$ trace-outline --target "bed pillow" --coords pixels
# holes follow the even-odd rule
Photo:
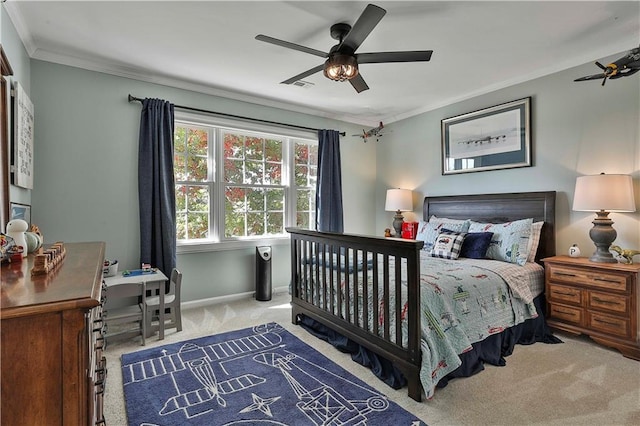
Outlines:
[[[467,220],[458,223],[450,222],[442,222],[438,221],[432,222],[427,222],[421,221],[419,222],[416,240],[424,241],[423,250],[428,251],[432,249],[437,236],[438,236],[439,232],[445,229],[455,232],[467,232],[471,221]]]
[[[470,219],[455,219],[442,217],[438,217],[434,215],[433,215],[429,217],[429,222],[438,224],[441,223],[448,223],[461,224],[470,223]]]
[[[459,257],[477,259],[486,259],[486,254],[492,240],[493,232],[471,232],[466,234]]]
[[[527,262],[535,262],[536,255],[539,244],[541,232],[544,223],[542,220],[538,222],[533,222],[531,230],[531,235],[529,241],[528,253]]]
[[[459,257],[466,233],[443,230],[438,235],[429,254],[433,257],[437,257],[449,259],[456,259]]]
[[[529,242],[533,220],[530,218],[509,222],[496,224],[488,223],[470,222],[469,232],[493,232],[493,236],[489,247],[486,254],[486,258],[517,264],[522,266],[526,263],[528,256]]]

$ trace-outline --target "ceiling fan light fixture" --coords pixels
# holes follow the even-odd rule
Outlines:
[[[324,75],[328,78],[335,81],[342,81],[349,80],[357,76],[359,72],[358,70],[358,66],[355,56],[336,53],[335,54],[331,54],[325,63],[324,70]]]

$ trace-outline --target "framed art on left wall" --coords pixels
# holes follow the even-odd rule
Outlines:
[[[531,97],[502,104],[442,120],[441,128],[442,138],[442,175],[531,166],[531,134],[530,111]]]
[[[14,100],[14,119],[13,152],[14,156],[12,168],[14,185],[29,189],[33,189],[33,177],[34,113],[34,109],[33,104],[20,84],[17,81],[14,86],[13,94]]]
[[[31,221],[31,206],[25,204],[10,202],[10,220],[17,219],[21,219],[26,221],[30,227]]]

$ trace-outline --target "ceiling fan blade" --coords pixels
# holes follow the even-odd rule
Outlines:
[[[386,14],[386,10],[369,3],[340,45],[337,51],[342,51],[344,47],[348,47],[351,52],[355,52],[384,16]]]
[[[256,41],[257,40],[277,45],[283,47],[307,53],[324,58],[328,58],[328,53],[327,53],[311,48],[293,43],[285,41],[268,36],[260,34],[255,37]]]
[[[605,78],[604,74],[601,73],[601,74],[592,75],[579,78],[575,79],[574,82],[580,81],[597,80],[602,79],[604,76]]]
[[[362,77],[360,73],[357,76],[349,80],[349,81],[355,90],[359,93],[361,92],[369,89],[369,87]]]
[[[369,63],[380,63],[403,62],[408,62],[429,61],[433,52],[432,50],[427,50],[423,51],[412,51],[390,52],[381,52],[357,54],[356,56],[358,64]]]
[[[324,66],[324,64],[322,64],[297,75],[286,80],[281,82],[281,84],[291,84],[295,82],[311,75],[315,73],[323,70]]]

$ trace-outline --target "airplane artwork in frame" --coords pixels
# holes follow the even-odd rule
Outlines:
[[[442,174],[444,175],[531,166],[531,98],[527,97],[507,103],[441,120],[442,150]]]
[[[22,187],[29,189],[33,189],[33,162],[34,140],[34,107],[31,101],[21,85],[16,81],[12,93],[14,100],[14,143],[13,147],[14,153],[14,160],[12,164],[13,178],[13,184]]]

